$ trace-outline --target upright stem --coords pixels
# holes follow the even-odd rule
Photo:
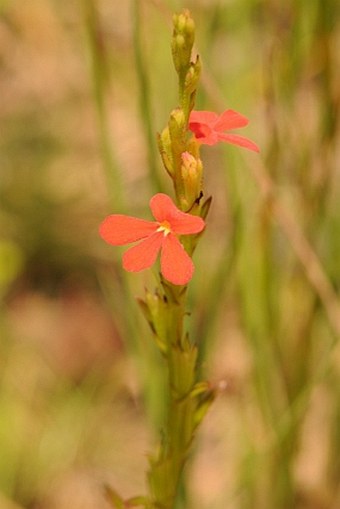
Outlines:
[[[198,397],[200,390],[196,388],[197,356],[197,349],[189,340],[184,330],[183,321],[185,315],[186,299],[186,287],[178,287],[163,283],[163,298],[167,305],[167,322],[164,334],[167,343],[165,358],[168,370],[168,412],[163,431],[163,438],[158,455],[151,459],[151,466],[149,474],[152,508],[163,509],[173,509],[184,465],[197,423],[199,406]]]
[[[147,314],[154,316],[154,330],[162,347],[168,372],[168,412],[158,453],[150,459],[150,468],[148,476],[152,509],[174,509],[184,466],[195,431],[203,417],[213,398],[213,392],[206,383],[197,381],[199,371],[198,366],[198,354],[196,345],[190,341],[184,329],[184,319],[186,312],[186,303],[187,287],[171,285],[162,279],[161,286],[156,292],[156,300],[147,309]],[[204,217],[209,209],[209,200],[202,206],[200,202],[202,191],[202,164],[198,156],[199,149],[198,144],[192,143],[188,134],[188,123],[190,112],[194,105],[197,84],[200,73],[200,63],[197,57],[195,62],[191,62],[191,53],[194,41],[195,26],[189,12],[185,10],[173,18],[174,26],[172,41],[172,54],[179,81],[179,107],[172,111],[168,125],[159,137],[159,147],[165,167],[172,179],[179,208]],[[190,256],[194,252],[197,236],[193,235],[183,238],[183,245]]]

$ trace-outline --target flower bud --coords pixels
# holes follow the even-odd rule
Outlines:
[[[172,149],[173,153],[177,153],[178,155],[185,150],[186,134],[186,120],[184,112],[181,108],[176,108],[171,112],[169,122],[169,132],[172,145]]]
[[[181,156],[182,160],[181,171],[185,192],[185,196],[189,204],[193,204],[199,197],[201,193],[202,187],[202,174],[203,168],[201,160],[199,158],[195,158],[193,155],[188,152],[184,152]]]
[[[198,55],[195,63],[193,62],[190,63],[190,66],[186,74],[185,79],[184,86],[185,90],[188,94],[189,95],[195,92],[200,75],[201,69],[201,65],[200,60]]]
[[[183,75],[186,71],[190,64],[191,54],[194,41],[195,31],[195,25],[190,13],[186,8],[179,14],[175,14],[173,18],[173,27],[172,50],[174,64],[177,72]]]
[[[192,136],[188,141],[187,144],[187,148],[188,152],[198,159],[199,158],[200,150],[200,144],[196,138],[194,137],[196,136]]]
[[[186,41],[184,36],[180,34],[179,34],[175,36],[175,43],[176,47],[179,51],[183,49],[185,46]]]
[[[171,146],[171,142],[169,129],[167,126],[160,135],[159,133],[157,137],[159,151],[164,165],[166,170],[171,177],[173,176],[173,160]]]
[[[177,129],[181,130],[185,129],[186,125],[185,115],[182,109],[180,108],[176,108],[171,112],[170,117],[170,124],[171,122],[174,127],[176,124]]]

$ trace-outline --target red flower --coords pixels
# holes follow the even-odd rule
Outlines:
[[[209,145],[214,145],[220,141],[224,141],[233,144],[258,152],[259,152],[258,146],[250,140],[244,137],[234,134],[224,133],[225,130],[234,129],[245,127],[248,123],[248,118],[233,110],[226,110],[221,115],[208,111],[192,111],[189,120],[189,128],[194,134],[197,140],[201,143]]]
[[[202,218],[180,211],[166,194],[158,193],[150,199],[150,208],[156,221],[149,221],[118,214],[108,216],[100,226],[99,233],[106,242],[113,245],[122,245],[142,240],[139,244],[127,250],[123,256],[123,266],[126,271],[137,272],[150,267],[155,261],[160,250],[161,252],[161,270],[163,277],[175,285],[185,285],[192,277],[194,270],[193,262],[178,239],[178,235],[194,234],[202,231],[206,225]]]

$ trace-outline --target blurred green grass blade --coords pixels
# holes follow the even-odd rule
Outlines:
[[[98,132],[104,167],[107,181],[108,193],[110,200],[110,204],[113,210],[122,212],[124,210],[123,187],[121,175],[119,171],[117,160],[113,148],[108,119],[108,108],[106,102],[106,96],[109,86],[109,72],[107,59],[102,39],[100,24],[98,17],[97,8],[95,0],[82,0],[84,22],[90,55],[91,63],[91,69],[92,85],[97,115]]]
[[[151,91],[144,49],[145,45],[142,38],[141,0],[132,0],[133,27],[133,40],[137,79],[139,90],[139,98],[140,112],[142,124],[142,130],[146,144],[147,149],[149,177],[150,182],[153,192],[159,192],[163,190],[163,186],[158,169],[158,153],[156,141],[156,132],[154,128],[151,100]]]

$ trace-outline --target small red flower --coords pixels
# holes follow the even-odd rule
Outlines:
[[[176,285],[186,285],[192,277],[194,270],[193,262],[178,239],[179,235],[195,234],[201,232],[206,225],[202,218],[181,211],[176,207],[171,198],[159,192],[150,199],[150,208],[156,221],[149,221],[118,214],[108,216],[100,226],[99,232],[102,238],[109,244],[118,246],[142,240],[139,244],[127,250],[123,256],[123,266],[126,271],[137,272],[152,266],[156,259],[159,251],[161,251],[161,271],[164,278]]]
[[[248,123],[248,118],[233,110],[226,110],[221,115],[208,111],[192,111],[189,120],[189,128],[194,134],[196,139],[202,144],[213,145],[220,141],[224,141],[233,144],[258,152],[259,152],[259,147],[253,142],[247,138],[234,134],[224,133],[225,130],[234,129],[245,127]]]

